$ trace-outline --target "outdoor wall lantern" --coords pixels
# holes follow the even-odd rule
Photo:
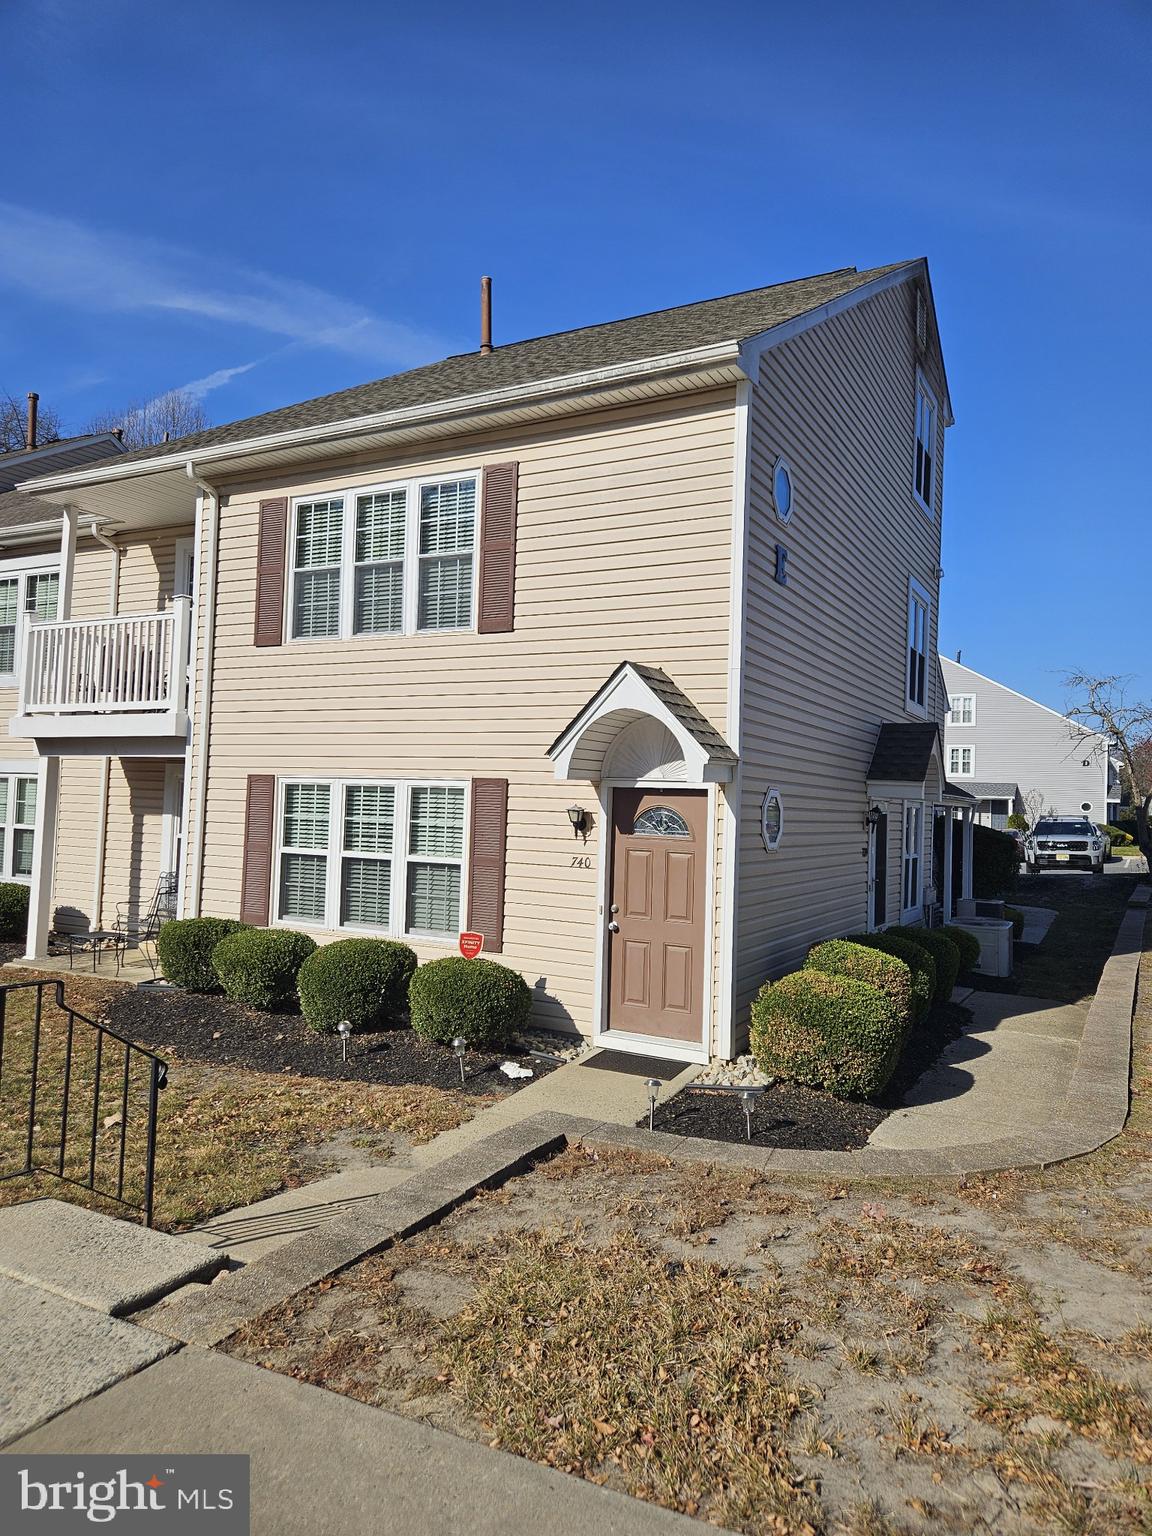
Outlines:
[[[879,825],[884,813],[878,805],[871,806],[866,814],[865,823],[866,828],[874,829]]]
[[[573,828],[575,837],[586,836],[588,827],[588,819],[587,814],[581,806],[573,805],[568,807],[567,812],[568,818]]]

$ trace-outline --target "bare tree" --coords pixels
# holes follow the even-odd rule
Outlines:
[[[132,402],[121,410],[104,412],[90,421],[89,430],[94,432],[116,430],[122,430],[124,444],[130,449],[144,448],[206,429],[211,424],[199,400],[184,390],[173,390],[149,400]]]
[[[1042,791],[1038,789],[1033,789],[1021,795],[1023,806],[1030,830],[1042,816],[1053,813],[1054,807],[1047,803]]]
[[[6,391],[0,391],[0,451],[21,451],[26,448],[27,402]],[[62,425],[60,416],[53,408],[39,403],[37,417],[37,443],[42,445],[58,440],[62,435]]]
[[[1107,737],[1121,761],[1123,777],[1131,795],[1135,815],[1138,846],[1152,869],[1152,702],[1143,700],[1129,701],[1126,695],[1126,678],[1119,676],[1092,677],[1082,673],[1071,673],[1065,677],[1065,685],[1076,701],[1067,714]]]

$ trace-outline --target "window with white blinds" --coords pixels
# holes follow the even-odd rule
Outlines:
[[[293,511],[291,594],[291,632],[294,640],[468,629],[473,626],[477,525],[477,475],[471,474],[446,480],[416,480],[350,491],[341,496],[296,501]]]
[[[35,776],[15,775],[0,775],[0,879],[27,880],[31,877],[34,851],[38,780]]]
[[[19,569],[10,563],[0,566],[0,680],[12,686],[18,673],[21,635],[25,615],[38,620],[55,620],[58,615],[59,574],[55,569]]]
[[[280,782],[277,859],[279,896],[276,916],[282,922],[333,929],[365,930],[396,936],[406,934],[449,936],[460,932],[467,797],[465,784],[324,780]]]

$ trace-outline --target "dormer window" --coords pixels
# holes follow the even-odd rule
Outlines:
[[[916,390],[914,493],[927,513],[933,514],[939,412],[935,398],[922,376],[918,374]]]

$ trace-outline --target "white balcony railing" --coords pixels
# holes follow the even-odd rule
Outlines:
[[[111,618],[58,621],[29,620],[25,634],[19,712],[21,716],[175,714],[185,710],[190,630],[190,599],[180,597],[165,611]]]

